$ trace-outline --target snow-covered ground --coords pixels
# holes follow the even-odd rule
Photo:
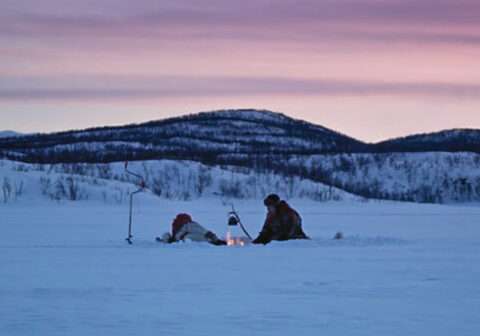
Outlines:
[[[0,205],[0,335],[230,335],[479,335],[480,328],[480,207],[423,205],[381,202],[348,202],[324,203],[295,199],[290,202],[303,216],[305,229],[313,240],[276,243],[267,246],[217,247],[195,243],[160,245],[152,239],[166,230],[177,212],[189,212],[199,222],[221,235],[225,234],[228,205],[215,198],[187,202],[159,200],[145,193],[137,198],[134,223],[134,245],[125,244],[128,208],[125,204],[108,204],[98,201],[60,202],[27,200]],[[265,214],[260,201],[236,201],[235,205],[248,229],[255,235],[260,228]],[[339,230],[345,234],[345,240],[335,241],[330,238]]]

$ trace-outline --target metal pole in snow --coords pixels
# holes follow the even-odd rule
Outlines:
[[[131,238],[133,238],[132,231],[133,206],[133,199],[134,195],[143,191],[146,187],[146,185],[144,179],[141,175],[135,173],[128,170],[128,161],[126,161],[125,164],[125,169],[126,173],[136,177],[140,179],[139,185],[139,189],[135,191],[130,193],[129,208],[129,221],[128,232],[128,236],[126,240],[129,244],[133,244]]]

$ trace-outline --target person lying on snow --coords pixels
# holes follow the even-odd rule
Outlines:
[[[258,237],[252,242],[255,244],[267,244],[273,240],[282,241],[293,239],[311,239],[303,232],[302,225],[302,220],[299,214],[289,206],[287,202],[280,200],[279,196],[275,194],[271,194],[264,200],[264,204],[267,208],[268,213],[263,227]]]
[[[174,220],[172,224],[172,233],[165,233],[161,238],[157,238],[157,241],[172,243],[180,241],[187,239],[197,242],[207,242],[214,245],[226,245],[227,243],[216,236],[213,232],[209,231],[199,224],[193,221],[190,215],[186,214],[178,214]]]

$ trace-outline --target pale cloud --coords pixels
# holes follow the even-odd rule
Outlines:
[[[474,111],[480,111],[480,20],[480,2],[476,0],[246,0],[239,1],[213,0],[206,1],[190,0],[161,1],[155,0],[42,0],[2,0],[0,7],[0,123],[13,122],[21,126],[27,115],[45,105],[68,114],[63,121],[73,120],[78,109],[61,108],[69,104],[96,106],[90,124],[104,123],[114,119],[117,111],[129,106],[137,106],[138,115],[146,115],[151,101],[166,110],[193,112],[200,109],[243,106],[242,101],[253,107],[257,104],[286,112],[292,111],[300,116],[322,123],[322,119],[307,110],[326,100],[343,104],[343,115],[363,113],[372,115],[377,100],[382,100],[382,107],[398,114],[400,102],[412,100],[429,102],[421,107],[434,123],[435,111],[442,109],[444,116],[450,110],[462,124],[469,125]],[[362,104],[347,104],[342,98],[357,97]],[[24,112],[24,120],[5,113],[20,110]],[[393,134],[393,129],[385,124],[384,129]],[[341,123],[348,123],[349,117],[344,117]],[[137,116],[132,114],[129,120],[134,121]],[[307,100],[312,102],[299,109]],[[346,129],[357,127],[345,124]],[[455,108],[460,101],[462,109]],[[335,124],[335,119],[326,120]]]
[[[134,99],[173,97],[214,96],[281,95],[285,96],[306,95],[329,96],[347,95],[368,96],[433,96],[451,98],[463,98],[480,99],[480,85],[470,84],[456,84],[436,82],[405,82],[385,81],[381,82],[330,80],[317,80],[284,78],[220,77],[182,77],[168,76],[163,77],[129,76],[78,76],[76,77],[54,77],[50,78],[36,77],[3,78],[0,84],[0,100],[66,100],[89,99],[115,99],[119,98]]]

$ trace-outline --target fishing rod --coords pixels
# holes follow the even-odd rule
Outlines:
[[[129,244],[133,244],[131,239],[133,238],[132,231],[132,227],[133,205],[133,197],[137,194],[144,191],[146,189],[146,185],[145,180],[141,175],[131,171],[128,168],[128,161],[126,161],[124,166],[125,170],[126,173],[138,179],[139,179],[138,188],[138,189],[130,193],[129,208],[129,217],[128,236],[126,240]]]

